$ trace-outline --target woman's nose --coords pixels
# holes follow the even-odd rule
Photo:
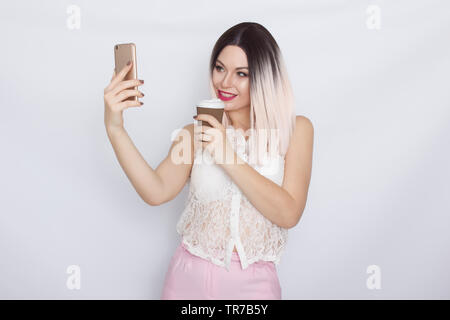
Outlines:
[[[225,75],[225,76],[222,83],[223,87],[224,88],[228,88],[232,87],[233,83],[232,79],[231,74],[227,74],[229,75]]]

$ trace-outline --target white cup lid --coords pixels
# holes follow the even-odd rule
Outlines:
[[[206,99],[208,100],[203,100],[198,103],[197,106],[199,107],[214,108],[221,109],[219,108],[224,108],[225,106],[223,101],[219,99]]]

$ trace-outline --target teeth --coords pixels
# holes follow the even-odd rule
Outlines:
[[[221,92],[221,96],[222,95],[226,97],[231,97],[236,95],[231,94],[228,94]]]

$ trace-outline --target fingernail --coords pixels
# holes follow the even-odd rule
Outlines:
[[[140,105],[143,105],[144,103],[145,102],[140,102]]]
[[[144,80],[139,80],[141,81],[139,82],[143,84],[144,82]]]
[[[195,119],[198,117],[196,115],[192,117]]]
[[[131,63],[131,61],[128,61],[127,64],[128,67]]]

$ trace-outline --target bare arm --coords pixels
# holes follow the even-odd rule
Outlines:
[[[135,146],[123,126],[123,110],[142,105],[139,101],[126,101],[127,97],[136,96],[143,97],[144,95],[138,90],[130,90],[126,88],[142,85],[143,81],[137,80],[123,80],[132,65],[128,64],[117,75],[113,71],[113,77],[104,91],[105,111],[104,121],[108,136],[120,165],[140,197],[147,203],[151,205],[159,205],[172,199],[181,191],[189,176],[193,161],[193,124],[186,125],[178,134],[174,141],[166,158],[155,170],[149,166]]]
[[[193,141],[194,133],[194,124],[188,124],[180,130],[174,140],[166,157],[156,169],[157,174],[161,177],[162,185],[162,190],[159,199],[158,204],[163,204],[175,198],[184,187],[190,175],[193,163],[194,155],[194,145]]]
[[[142,199],[147,203],[151,205],[157,205],[162,197],[162,181],[159,175],[147,163],[134,144],[124,128],[118,128],[111,130],[107,130],[108,136],[118,160],[121,166],[134,188]]]

